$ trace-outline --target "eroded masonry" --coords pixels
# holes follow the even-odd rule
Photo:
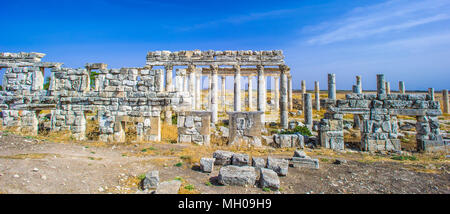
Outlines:
[[[136,129],[136,140],[161,141],[161,122],[172,123],[172,115],[177,115],[178,142],[195,143],[208,146],[214,127],[225,117],[229,124],[228,143],[233,144],[244,142],[261,147],[264,138],[262,134],[267,122],[275,122],[266,119],[267,111],[276,111],[279,116],[276,121],[281,129],[288,129],[292,121],[288,123],[289,111],[293,110],[292,83],[290,69],[285,63],[282,51],[202,51],[196,50],[175,52],[165,51],[148,52],[145,66],[132,68],[108,69],[105,63],[87,63],[85,67],[76,69],[62,67],[62,63],[40,62],[46,54],[38,53],[0,53],[0,69],[5,69],[0,96],[0,108],[2,115],[2,126],[13,127],[36,136],[39,129],[39,115],[43,110],[50,111],[50,130],[55,131],[70,131],[76,140],[86,140],[87,114],[93,114],[98,122],[99,140],[107,142],[124,142],[126,138],[126,128],[131,125]],[[306,92],[305,82],[302,80],[302,113],[305,119],[304,123],[309,129],[318,131],[318,143],[323,147],[339,150],[344,149],[343,114],[354,114],[355,127],[361,130],[361,149],[368,151],[399,151],[401,147],[398,137],[398,115],[416,116],[417,146],[419,150],[446,150],[448,142],[441,137],[437,116],[442,114],[439,101],[434,100],[434,90],[430,89],[428,95],[405,94],[404,82],[399,81],[399,94],[390,93],[390,84],[384,80],[384,75],[378,75],[378,90],[376,94],[363,93],[361,81],[361,76],[357,76],[351,93],[346,95],[346,99],[338,100],[336,94],[336,76],[328,73],[328,96],[325,100],[320,98],[319,82],[315,81],[314,102],[311,94]],[[304,136],[293,135],[284,136],[277,134],[272,136],[274,144],[278,147],[304,147]],[[233,109],[226,108],[226,76],[234,77]],[[312,116],[314,105],[316,110],[327,109],[324,118],[315,126]],[[268,78],[274,82],[270,99],[266,95]],[[448,91],[444,90],[444,112],[448,113]],[[48,86],[44,86],[44,78],[49,71],[49,75]],[[252,80],[256,77],[256,94],[255,98]],[[203,97],[201,91],[207,87],[207,95]],[[242,89],[241,81],[246,83],[246,88]],[[221,89],[219,90],[219,76],[221,81]]]

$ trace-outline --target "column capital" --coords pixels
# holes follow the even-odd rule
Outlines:
[[[256,65],[257,70],[260,71],[264,71],[264,66],[262,65]]]
[[[285,65],[280,65],[279,68],[282,73],[285,73],[290,71],[290,70],[289,66]]]
[[[241,69],[241,65],[237,64],[235,65],[233,65],[233,67],[236,71],[240,71]]]
[[[168,70],[172,71],[174,66],[170,64],[166,65],[164,65],[164,67],[167,71]]]
[[[216,73],[218,72],[219,66],[215,64],[212,64],[211,66],[210,64],[211,72]]]

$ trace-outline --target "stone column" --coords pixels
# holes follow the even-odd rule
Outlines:
[[[253,96],[252,82],[253,76],[249,75],[248,78],[248,105],[249,111],[252,111],[253,107],[253,102],[252,104]]]
[[[165,114],[165,122],[170,125],[172,125],[172,112],[170,108],[171,107],[166,107]]]
[[[320,111],[320,92],[319,81],[315,81],[315,100],[316,110],[319,111]]]
[[[386,87],[385,85],[386,90],[386,94],[390,94],[390,82],[385,82]]]
[[[260,111],[265,112],[266,98],[265,93],[266,89],[265,80],[264,70],[264,66],[260,65],[258,65],[257,68],[258,73],[257,86],[257,110]],[[264,124],[265,120],[265,116],[264,112],[261,116],[262,123]]]
[[[330,74],[332,73],[328,74],[328,99],[336,100],[336,83],[335,74]]]
[[[386,94],[385,81],[384,74],[377,74],[377,93],[380,94]]]
[[[446,89],[444,89],[442,93],[443,95],[443,113],[448,114],[449,114],[449,105],[448,90]]]
[[[278,111],[280,107],[280,103],[279,92],[280,94],[279,89],[280,91],[279,86],[279,78],[278,76],[274,76],[274,102],[275,110]]]
[[[284,129],[288,129],[288,85],[287,70],[285,65],[281,66],[280,67],[280,72],[281,70],[280,79],[281,79],[280,84],[280,99],[279,103],[280,109],[280,127]]]
[[[216,65],[211,65],[211,81],[210,79],[211,85],[210,95],[211,99],[211,109],[212,113],[211,120],[212,123],[217,123],[218,119],[218,76],[218,66]]]
[[[171,65],[167,65],[165,66],[166,72],[166,80],[165,91],[172,91],[173,88],[172,83],[173,70],[173,66]]]
[[[301,89],[302,97],[304,96],[302,95],[306,93],[306,85],[305,80],[302,80],[301,83]]]
[[[222,103],[223,111],[226,111],[226,86],[225,88],[226,84],[226,76],[221,76],[221,85]]]
[[[292,95],[292,76],[289,74],[287,78],[288,78],[288,110],[290,110],[290,112],[293,108]],[[289,73],[289,68],[287,68],[287,69]]]
[[[304,121],[306,126],[311,129],[311,128],[313,124],[312,115],[313,117],[312,104],[312,100],[311,95],[310,93],[306,93],[305,95],[304,93],[304,100],[303,98],[304,106]]]
[[[302,106],[302,110],[304,110],[304,106],[303,99],[304,95],[306,92],[306,84],[305,80],[302,80],[301,83],[301,92]]]
[[[233,66],[235,70],[234,81],[234,111],[241,111],[241,82],[240,65],[237,65]]]
[[[213,71],[210,71],[209,75],[208,73],[208,83],[207,98],[208,108],[207,106],[208,111],[211,111],[211,72]]]
[[[405,86],[404,81],[399,81],[399,93],[401,94],[405,94]]]
[[[362,85],[361,76],[356,76],[356,93],[361,94],[362,94]]]
[[[196,109],[199,110],[201,109],[201,102],[202,104],[201,95],[201,79],[202,77],[201,70],[197,71],[197,69],[195,69],[196,77],[196,89],[195,87],[196,93]]]
[[[188,77],[186,76],[184,76],[183,79],[183,90],[184,92],[191,91],[191,93],[195,93],[194,92],[193,88],[190,88],[188,89]],[[194,78],[195,78],[195,72],[194,75],[193,74]],[[192,76],[189,77],[190,78],[192,79]],[[189,80],[189,81],[193,81],[191,80]],[[194,80],[195,83],[195,79],[194,79]],[[195,71],[195,69],[193,70]]]
[[[354,122],[353,127],[355,129],[360,129],[360,122],[361,124],[360,119],[359,115],[353,115]]]
[[[196,108],[196,90],[194,90],[195,86],[195,66],[190,66],[192,65],[188,66],[188,67],[187,71],[189,75],[189,82],[188,87],[189,85],[189,92],[192,94],[192,110],[195,110]],[[184,86],[186,86],[187,81],[184,81],[186,85]],[[187,79],[187,76],[185,76],[185,79]],[[186,90],[184,91],[188,91],[188,90]]]
[[[434,88],[429,88],[428,91],[429,97],[430,95],[430,100],[433,101],[435,100],[434,92]]]

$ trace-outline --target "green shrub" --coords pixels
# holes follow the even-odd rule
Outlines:
[[[183,163],[179,162],[175,164],[174,165],[174,166],[179,167],[183,166],[182,165],[182,164]]]
[[[194,185],[190,184],[189,184],[184,187],[184,188],[190,191],[194,190],[195,189]]]
[[[391,157],[391,159],[395,160],[404,161],[402,160],[407,160],[416,161],[417,159],[417,157],[413,156],[406,156],[398,155],[400,156],[395,156]]]
[[[284,131],[279,132],[279,134],[296,134],[296,133],[300,134],[304,136],[312,136],[312,134],[310,130],[305,126],[297,126],[293,129],[289,129]]]

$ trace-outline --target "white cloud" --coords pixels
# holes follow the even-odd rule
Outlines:
[[[315,26],[307,26],[304,30],[317,34],[306,41],[308,45],[321,45],[357,39],[369,38],[372,36],[407,30],[419,26],[450,19],[450,1],[431,0],[429,1],[391,1],[367,7],[362,7],[354,9],[344,17],[334,21],[321,23]]]

